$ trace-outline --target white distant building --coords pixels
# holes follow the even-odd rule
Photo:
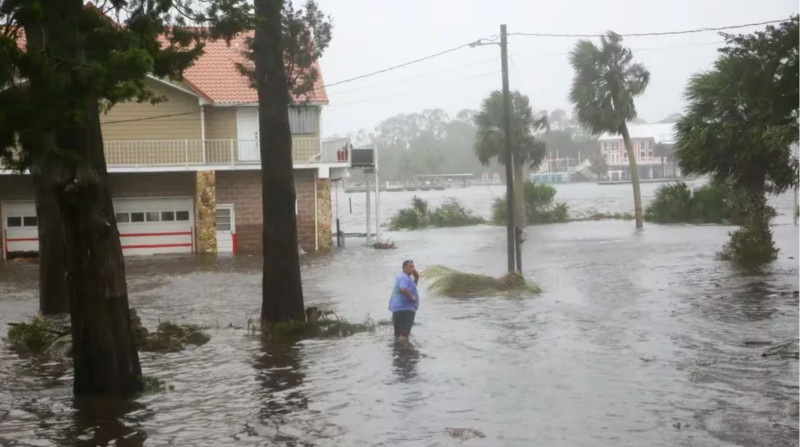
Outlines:
[[[654,155],[655,144],[674,144],[675,140],[674,123],[648,124],[639,125],[629,124],[628,128],[632,142],[634,153],[641,177],[646,178],[666,177],[668,173],[665,160]],[[630,177],[630,173],[628,155],[625,149],[623,138],[618,134],[613,135],[606,133],[597,138],[601,151],[609,167],[609,178],[622,180]]]

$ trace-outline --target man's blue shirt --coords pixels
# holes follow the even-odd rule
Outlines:
[[[417,291],[417,286],[409,275],[403,272],[396,275],[396,281],[389,304],[389,309],[391,312],[404,311],[417,311],[419,304],[419,295]],[[417,301],[412,301],[406,296],[399,291],[403,288],[407,289],[411,295],[417,297]]]

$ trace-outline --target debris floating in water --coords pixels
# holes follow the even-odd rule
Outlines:
[[[432,266],[423,272],[422,277],[433,279],[430,290],[441,295],[456,297],[475,297],[505,294],[510,295],[537,294],[542,292],[541,288],[534,283],[528,283],[521,274],[514,272],[508,273],[499,278],[495,278],[485,275],[465,273],[449,268],[441,266]]]

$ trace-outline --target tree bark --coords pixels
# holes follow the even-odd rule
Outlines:
[[[522,163],[515,160],[513,168],[514,186],[515,225],[521,228],[525,228],[527,224],[527,219],[526,204],[524,196],[524,185],[525,181],[523,171],[524,171]]]
[[[636,227],[638,229],[643,229],[643,211],[642,207],[638,168],[634,151],[627,125],[628,124],[623,123],[620,129],[624,141],[626,152],[628,156],[634,200],[634,212]]]
[[[297,226],[295,210],[296,196],[294,184],[292,152],[292,138],[288,115],[290,99],[282,41],[282,18],[283,0],[254,0],[256,23],[253,47],[256,81],[259,103],[259,126],[262,181],[263,262],[262,303],[261,320],[269,323],[289,320],[304,321],[305,317],[299,260]]]
[[[54,179],[49,169],[37,164],[31,168],[35,189],[36,209],[38,228],[39,250],[39,309],[42,314],[47,315],[65,313],[69,311],[69,299],[65,280],[66,264],[64,245],[64,236],[53,186]]]
[[[59,131],[57,144],[63,149],[72,151],[84,161],[79,167],[62,167],[56,177],[54,188],[64,232],[74,365],[74,393],[76,397],[93,396],[120,398],[129,397],[143,391],[141,368],[131,326],[123,256],[108,181],[97,101],[88,101],[78,125]]]

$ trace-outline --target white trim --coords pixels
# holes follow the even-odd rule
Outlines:
[[[217,102],[213,103],[213,107],[258,107],[258,102],[238,102],[224,103]],[[307,102],[303,103],[294,103],[290,104],[290,107],[309,106],[325,106],[329,104],[329,102]]]
[[[163,79],[157,77],[152,75],[147,75],[147,78],[161,83],[174,88],[185,93],[195,96],[199,98],[200,96],[198,93],[192,90]]]
[[[210,170],[231,171],[238,171],[261,170],[260,162],[252,164],[238,164],[233,166],[229,164],[215,165],[170,166],[154,167],[138,167],[134,166],[126,167],[107,167],[107,173],[138,173],[161,172],[193,172]],[[345,162],[332,164],[324,163],[295,163],[292,167],[296,170],[327,168],[349,168],[349,164]],[[13,171],[0,169],[0,175],[17,175],[18,173]],[[28,175],[31,173],[27,170],[23,174]]]
[[[318,224],[319,215],[318,210],[318,196],[317,177],[317,173],[314,173],[313,177],[314,185],[314,206],[315,228],[315,251],[319,251],[318,238],[318,233],[319,229]]]
[[[206,133],[205,112],[205,108],[203,104],[201,102],[200,107],[200,111],[201,133],[201,139],[205,144],[206,137]],[[204,150],[204,154],[205,156],[205,152]]]

